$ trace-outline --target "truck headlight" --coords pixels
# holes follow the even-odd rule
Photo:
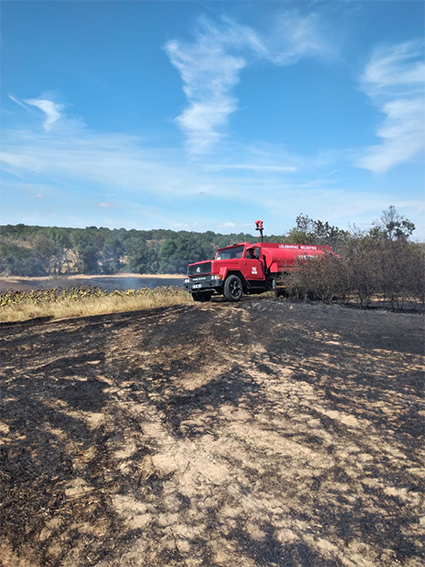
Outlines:
[[[185,278],[187,279],[184,279],[184,283],[186,284],[190,283],[190,279],[189,278]]]

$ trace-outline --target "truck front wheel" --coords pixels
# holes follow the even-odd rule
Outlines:
[[[240,278],[234,275],[230,275],[226,280],[224,284],[224,297],[229,301],[234,302],[238,301],[242,298],[243,294],[243,287]]]

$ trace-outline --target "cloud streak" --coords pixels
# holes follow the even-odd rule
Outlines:
[[[385,116],[383,123],[376,133],[377,137],[381,139],[381,143],[369,147],[356,161],[357,166],[371,171],[378,174],[386,173],[389,169],[414,158],[424,149],[425,83],[425,65],[423,61],[424,42],[417,40],[388,47],[381,47],[375,51],[363,74],[361,81],[361,88]]]
[[[96,132],[88,128],[75,126],[75,119],[71,119],[72,135],[67,124],[67,117],[63,113],[60,127],[44,132],[25,130],[10,130],[3,133],[3,145],[9,149],[0,154],[0,163],[4,172],[30,182],[42,178],[54,185],[68,189],[93,187],[119,195],[149,195],[157,201],[161,200],[193,198],[200,195],[227,200],[253,198],[266,187],[272,192],[284,192],[289,188],[300,187],[299,169],[305,170],[306,166],[301,158],[293,165],[296,156],[272,151],[271,147],[253,149],[244,146],[236,150],[233,163],[216,164],[185,162],[181,151],[144,149],[138,138],[128,135]],[[97,205],[104,209],[109,200],[100,198]],[[298,178],[289,184],[286,178],[295,174]],[[314,165],[315,170],[323,166],[320,161]],[[233,159],[228,152],[226,159]],[[248,162],[243,164],[241,156]]]
[[[225,131],[230,115],[238,109],[238,102],[232,92],[234,87],[239,83],[241,71],[255,61],[261,60],[278,65],[293,65],[303,57],[329,56],[332,52],[320,29],[320,22],[317,16],[312,15],[303,18],[295,12],[287,12],[281,15],[273,29],[262,35],[248,26],[244,26],[229,18],[224,17],[215,22],[203,17],[200,21],[194,41],[186,42],[175,40],[169,41],[164,47],[172,63],[179,72],[183,82],[183,89],[189,104],[187,108],[174,120],[186,136],[188,152],[192,155],[203,154],[211,150],[225,135]]]
[[[54,123],[58,121],[62,117],[60,112],[64,106],[45,99],[27,99],[25,102],[28,104],[36,107],[43,111],[46,116],[43,126],[46,131],[50,131]]]
[[[374,97],[381,95],[388,96],[403,96],[415,94],[423,94],[423,85],[425,78],[425,65],[423,61],[424,53],[424,44],[423,40],[413,40],[411,41],[391,46],[380,47],[375,50],[370,61],[365,70],[362,79],[362,85],[364,90],[369,96]]]
[[[56,103],[46,98],[41,98],[27,99],[23,102],[22,102],[12,95],[9,94],[9,98],[14,102],[23,108],[28,111],[29,110],[27,105],[35,107],[42,111],[44,113],[45,117],[43,124],[44,130],[48,132],[52,129],[53,125],[62,117],[61,112],[64,108],[64,105]]]

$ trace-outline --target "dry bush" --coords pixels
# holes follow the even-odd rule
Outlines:
[[[348,240],[338,256],[327,254],[312,261],[299,261],[294,271],[287,278],[287,289],[291,296],[300,299],[316,299],[329,304],[333,299],[344,300],[353,296],[362,308],[368,307],[376,297],[382,299],[383,305],[393,310],[400,310],[409,306],[419,310],[425,310],[425,250],[420,245],[401,239],[395,241],[366,238]]]
[[[367,307],[371,304],[373,298],[380,289],[378,264],[380,256],[378,250],[372,246],[367,246],[363,240],[354,239],[347,243],[345,247],[341,252],[341,264],[347,280],[347,294],[355,298],[363,309]]]
[[[338,257],[332,254],[325,254],[325,255],[307,260],[298,260],[295,269],[289,275],[287,281],[287,289],[290,295],[302,299],[317,299],[329,305],[335,296],[345,297],[348,290],[347,285],[347,278],[343,266]]]
[[[412,304],[419,305],[423,312],[425,309],[425,247],[417,244],[409,247],[408,257],[408,263],[406,267],[406,299]]]
[[[407,303],[413,304],[416,308],[423,309],[424,301],[424,252],[418,244],[408,242],[405,238],[393,241],[389,240],[379,240],[366,243],[365,262],[362,273],[373,282],[374,292],[380,295],[385,305],[393,310],[403,309]]]
[[[384,303],[388,303],[393,310],[401,307],[401,303],[403,294],[404,280],[403,268],[404,260],[401,249],[397,243],[389,241],[379,241],[374,244],[377,280],[377,291],[382,297]]]

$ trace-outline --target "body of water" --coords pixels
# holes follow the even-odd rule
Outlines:
[[[120,290],[137,289],[144,287],[154,288],[160,286],[174,286],[178,287],[183,285],[184,276],[141,276],[128,274],[128,276],[95,276],[89,277],[79,276],[51,278],[20,278],[18,277],[0,278],[0,292],[4,292],[9,290],[22,291],[28,291],[32,289],[42,289],[57,288],[66,289],[70,287],[79,287],[88,285],[99,287],[104,290],[109,291],[116,289]]]

